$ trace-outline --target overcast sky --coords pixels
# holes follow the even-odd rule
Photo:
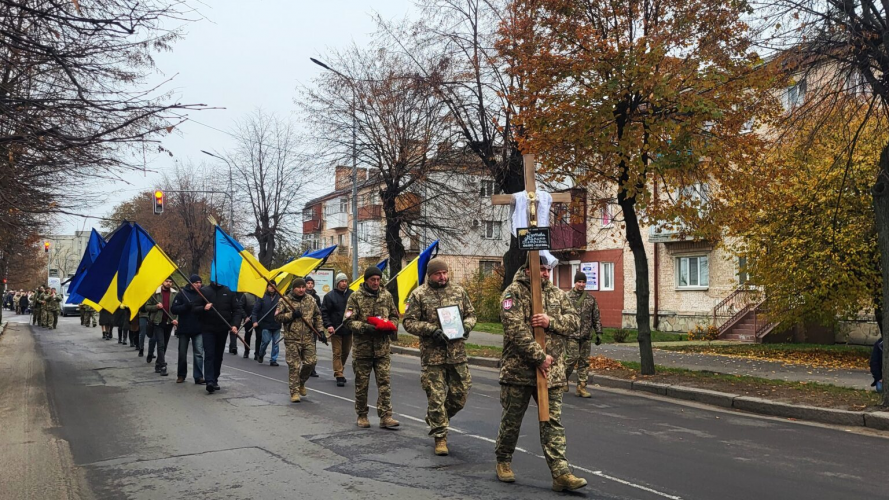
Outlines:
[[[89,215],[102,216],[109,214],[114,205],[156,185],[163,171],[172,168],[176,161],[213,164],[214,159],[200,153],[201,149],[221,152],[233,147],[233,137],[214,129],[231,130],[235,121],[259,107],[285,116],[294,114],[298,84],[308,84],[323,69],[311,63],[308,58],[323,56],[327,49],[344,47],[353,41],[365,44],[376,27],[371,16],[375,11],[388,19],[398,19],[416,12],[412,0],[375,0],[366,2],[341,0],[314,1],[306,0],[206,0],[205,4],[195,4],[207,19],[187,25],[185,39],[177,43],[172,53],[157,54],[157,65],[162,74],[153,76],[157,80],[174,77],[166,88],[175,92],[181,103],[201,103],[226,109],[193,112],[189,115],[194,121],[182,125],[177,132],[165,138],[162,145],[175,154],[148,156],[145,174],[128,175],[126,180],[114,184],[103,182],[96,190],[96,203],[85,210]],[[75,230],[99,226],[97,220],[63,215],[57,233],[69,234]],[[317,187],[319,192],[332,186],[332,179]],[[223,162],[216,160],[220,168],[227,169]]]

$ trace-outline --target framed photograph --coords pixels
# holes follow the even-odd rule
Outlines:
[[[464,338],[463,337],[465,333],[462,321],[462,317],[458,306],[454,305],[437,308],[437,312],[441,328],[447,337],[452,340]]]

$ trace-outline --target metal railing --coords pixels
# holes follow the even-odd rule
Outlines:
[[[768,317],[769,306],[767,300],[764,300],[755,305],[752,310],[754,321],[754,335],[756,339],[760,339],[772,330],[777,324],[777,323],[770,321]]]
[[[745,285],[741,285],[727,297],[718,303],[714,308],[712,313],[713,317],[713,323],[718,329],[720,334],[724,333],[738,319],[742,316],[761,300],[762,294],[759,289]]]

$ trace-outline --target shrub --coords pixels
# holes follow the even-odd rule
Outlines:
[[[475,308],[478,320],[484,322],[500,322],[500,302],[502,281],[502,276],[496,272],[486,276],[479,271],[462,282],[461,284],[467,292],[472,303]]]
[[[688,341],[713,341],[717,339],[719,334],[718,328],[712,325],[705,327],[698,325],[688,332]]]
[[[624,343],[628,338],[630,333],[629,330],[623,328],[619,328],[613,333],[613,337],[616,343]]]

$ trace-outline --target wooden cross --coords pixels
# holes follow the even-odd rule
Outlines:
[[[529,201],[529,227],[537,227],[538,223],[536,185],[535,157],[532,153],[523,155],[525,187]],[[532,302],[532,315],[543,313],[542,292],[540,273],[539,250],[529,251],[529,260]],[[537,387],[538,417],[540,422],[549,421],[549,407],[547,381],[546,377],[541,370],[538,370],[536,379]],[[492,205],[514,205],[514,194],[492,195]],[[534,327],[534,333],[535,341],[545,350],[545,330],[540,327]],[[551,195],[554,203],[570,203],[571,199],[570,193],[555,193]]]

